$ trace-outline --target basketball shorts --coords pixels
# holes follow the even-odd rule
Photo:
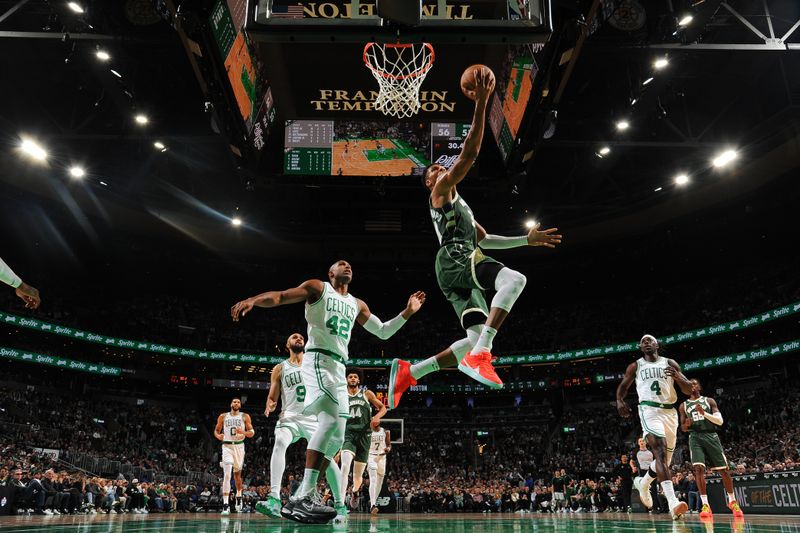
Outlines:
[[[370,454],[367,465],[369,472],[371,475],[374,473],[380,476],[384,476],[386,469],[386,454]]]
[[[306,389],[305,405],[303,415],[316,417],[321,411],[329,414],[343,418],[349,418],[349,403],[346,386],[345,365],[329,356],[315,351],[307,351],[302,362],[301,372],[304,385]]]
[[[475,314],[487,318],[489,310],[487,305],[484,290],[494,290],[493,280],[504,265],[489,257],[485,256],[479,248],[471,249],[465,246],[455,244],[441,247],[436,255],[435,270],[438,283],[441,290],[454,309],[464,329],[483,321],[483,317],[479,322],[474,322],[474,317],[465,322],[465,316]]]
[[[305,415],[298,413],[285,413],[279,420],[275,426],[276,430],[281,429],[286,429],[292,433],[292,444],[301,439],[310,440],[317,428],[317,421],[315,417]]]
[[[690,432],[689,437],[689,447],[692,465],[701,465],[712,470],[721,470],[729,468],[729,464],[724,452],[720,439],[716,432],[710,433]]]
[[[669,465],[676,444],[678,425],[678,416],[677,411],[673,408],[663,408],[639,404],[639,414],[644,436],[650,434],[665,439],[666,443],[667,463]]]
[[[554,490],[553,495],[553,501],[556,502],[561,501],[565,501],[565,497],[564,492],[555,492]]]
[[[239,444],[222,444],[222,459],[219,466],[224,466],[225,464],[229,464],[233,465],[233,471],[237,472],[241,471],[244,463],[245,453],[245,446],[243,442]]]
[[[354,460],[361,463],[367,463],[369,455],[369,451],[371,442],[371,433],[363,430],[351,431],[346,430],[342,450],[350,451],[354,456]]]

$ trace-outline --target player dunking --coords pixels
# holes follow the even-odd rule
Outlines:
[[[476,72],[476,102],[472,124],[460,154],[450,170],[441,165],[433,164],[426,169],[423,175],[423,183],[430,192],[428,204],[440,245],[436,258],[435,269],[438,283],[445,296],[451,303],[467,335],[437,355],[415,364],[397,359],[393,361],[390,373],[388,397],[390,409],[397,407],[403,393],[419,379],[442,368],[457,366],[459,370],[488,387],[496,389],[502,388],[503,384],[491,363],[493,339],[526,284],[525,276],[484,255],[481,249],[504,249],[528,246],[543,246],[551,248],[562,241],[555,228],[539,232],[537,224],[527,235],[515,237],[489,235],[476,221],[472,211],[456,189],[478,157],[484,132],[485,114],[488,100],[494,88],[494,77],[481,70]],[[488,310],[484,295],[485,290],[497,291]]]
[[[379,401],[373,392],[368,389],[360,390],[361,374],[357,369],[347,369],[347,388],[349,407],[349,418],[346,424],[344,441],[341,452],[342,487],[341,491],[342,495],[346,494],[347,483],[351,465],[353,465],[353,483],[351,501],[351,510],[357,506],[357,496],[363,481],[363,474],[367,464],[370,442],[370,427],[376,426],[387,411],[386,407]],[[370,404],[379,411],[372,417]]]
[[[304,354],[305,341],[301,333],[294,333],[287,339],[286,346],[290,357],[272,369],[270,389],[264,413],[267,418],[277,407],[278,401],[282,400],[282,409],[275,427],[275,439],[270,462],[270,493],[266,502],[258,502],[255,507],[256,512],[280,519],[281,502],[280,492],[284,470],[286,465],[286,452],[289,446],[300,439],[310,440],[317,427],[317,418],[303,414],[306,392],[301,371]],[[328,477],[335,476],[329,466],[326,472]]]
[[[222,459],[220,464],[224,473],[222,489],[223,503],[222,515],[230,514],[229,505],[229,499],[231,484],[231,470],[235,479],[236,491],[236,512],[241,512],[243,483],[241,473],[244,462],[245,452],[244,442],[245,438],[252,438],[255,433],[249,415],[241,412],[241,402],[240,398],[234,398],[230,405],[230,411],[219,415],[214,432],[215,437],[222,442]]]
[[[694,472],[702,502],[700,518],[709,518],[713,516],[708,500],[705,475],[706,467],[721,474],[728,501],[728,506],[736,518],[743,518],[743,513],[734,496],[733,481],[729,471],[729,465],[716,429],[723,424],[723,418],[714,399],[701,395],[702,387],[698,379],[691,379],[692,390],[689,399],[682,403],[679,408],[679,412],[682,430],[689,433],[689,448]]]
[[[317,417],[318,425],[308,444],[304,477],[301,486],[281,511],[282,516],[299,522],[322,523],[329,521],[345,510],[343,496],[340,492],[341,474],[337,466],[329,463],[343,443],[346,420],[349,416],[345,371],[352,328],[355,322],[383,340],[397,332],[410,317],[419,310],[425,299],[423,291],[411,295],[403,312],[387,322],[383,322],[371,312],[366,304],[348,292],[353,275],[352,268],[347,261],[341,260],[333,264],[328,271],[328,281],[310,280],[288,290],[267,292],[237,303],[231,309],[232,319],[237,321],[255,307],[269,308],[296,303],[305,302],[305,314],[308,325],[308,344],[301,368],[306,394],[303,414]],[[320,504],[316,489],[319,473],[330,465],[334,476],[328,478],[336,509]]]
[[[639,403],[639,414],[644,436],[653,453],[655,472],[652,465],[645,474],[634,481],[634,485],[638,490],[642,504],[649,509],[653,504],[649,489],[653,479],[658,479],[668,503],[673,519],[677,519],[689,509],[685,502],[680,502],[675,495],[670,473],[670,466],[677,438],[678,418],[675,406],[677,395],[674,385],[677,384],[686,395],[691,394],[692,385],[681,372],[680,367],[674,360],[658,355],[658,341],[651,335],[644,335],[640,341],[639,347],[644,356],[628,366],[616,392],[617,408],[622,418],[630,418],[631,411],[624,399],[631,385],[635,380]]]
[[[385,474],[386,462],[386,456],[391,450],[391,436],[390,431],[380,427],[380,419],[377,425],[373,425],[369,451],[368,468],[370,484],[369,486],[370,504],[370,512],[374,515],[378,514],[377,500],[380,494]]]

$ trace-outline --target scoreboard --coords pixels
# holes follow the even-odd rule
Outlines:
[[[463,148],[465,138],[469,132],[471,124],[467,123],[445,123],[435,122],[431,124],[431,155],[430,160],[432,164],[439,164],[449,169],[454,163]]]
[[[332,166],[332,146],[334,134],[334,121],[321,121],[299,120],[297,121],[288,121],[285,130],[284,172],[287,174],[330,175]]]

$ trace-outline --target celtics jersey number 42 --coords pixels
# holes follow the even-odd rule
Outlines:
[[[305,314],[308,325],[308,339],[306,351],[316,351],[329,355],[333,354],[347,361],[349,340],[359,312],[357,299],[350,294],[344,295],[339,294],[328,282],[323,282],[323,293],[318,301],[306,304]]]

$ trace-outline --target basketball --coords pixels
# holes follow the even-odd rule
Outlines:
[[[463,92],[469,99],[474,100],[475,98],[476,76],[476,72],[479,76],[481,71],[485,74],[488,74],[494,81],[494,72],[488,67],[481,64],[475,64],[468,67],[462,74],[460,82],[461,88]]]

